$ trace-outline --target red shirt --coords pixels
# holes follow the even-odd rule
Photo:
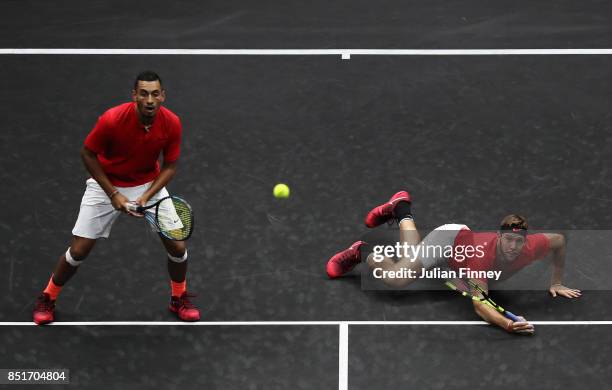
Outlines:
[[[466,229],[460,231],[456,237],[454,245],[472,245],[475,247],[482,246],[483,257],[471,256],[462,262],[451,260],[451,266],[456,269],[461,267],[484,271],[493,270],[502,270],[502,279],[506,278],[535,261],[544,258],[547,254],[550,248],[550,243],[548,238],[543,234],[528,234],[524,245],[521,252],[517,258],[510,262],[496,262],[498,235],[494,232],[473,232]]]
[[[97,158],[113,185],[121,187],[131,187],[140,185],[154,180],[160,172],[159,155],[163,151],[164,162],[173,162],[178,160],[180,153],[180,145],[182,130],[180,119],[168,109],[160,107],[148,132],[140,122],[135,103],[131,102],[119,105],[110,109],[100,116],[96,125],[86,138],[84,144],[86,148],[97,154]]]

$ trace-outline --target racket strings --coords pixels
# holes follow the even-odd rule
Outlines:
[[[455,286],[455,288],[463,294],[463,295],[471,297],[475,300],[480,300],[478,301],[486,300],[486,297],[482,290],[479,288],[477,284],[468,280],[457,278],[451,280],[451,284]]]
[[[193,214],[190,206],[180,199],[172,197],[168,199],[168,200],[164,206],[175,211],[178,217],[178,221],[170,219],[167,228],[161,228],[162,233],[169,238],[176,240],[185,240],[191,235],[193,228]],[[179,227],[174,227],[178,224]]]

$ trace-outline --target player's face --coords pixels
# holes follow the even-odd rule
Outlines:
[[[136,102],[139,113],[144,117],[152,118],[155,116],[165,99],[165,92],[161,87],[159,81],[138,81],[138,88],[132,92],[133,101]]]
[[[502,255],[506,261],[514,261],[520,254],[525,243],[525,237],[519,234],[511,233],[504,233],[499,235],[499,245],[500,251]]]

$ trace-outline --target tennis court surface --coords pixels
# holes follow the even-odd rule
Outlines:
[[[128,4],[116,1],[52,5],[41,1],[7,2],[0,18],[1,180],[0,247],[3,281],[0,288],[0,369],[69,369],[70,383],[49,388],[362,389],[606,388],[612,377],[612,286],[610,272],[612,135],[611,131],[612,5],[603,1],[519,2],[358,2],[257,2],[231,1]],[[78,154],[85,137],[106,108],[128,101],[135,74],[149,68],[161,74],[168,94],[166,106],[181,116],[184,132],[178,173],[167,188],[192,203],[196,224],[189,245],[189,285],[202,312],[201,323],[179,323],[167,309],[169,290],[164,250],[142,221],[120,216],[108,240],[101,240],[59,297],[54,326],[36,327],[31,322],[31,309],[60,254],[66,250],[88,176]],[[534,337],[517,337],[480,322],[468,300],[431,283],[400,292],[364,288],[358,269],[334,281],[325,275],[326,259],[364,235],[395,234],[387,225],[368,233],[362,222],[367,211],[404,187],[412,192],[414,218],[425,233],[442,223],[462,223],[479,230],[494,229],[505,214],[523,213],[535,230],[568,232],[569,236],[564,284],[583,290],[582,298],[571,300],[547,295],[550,260],[524,270],[520,280],[533,288],[506,284],[491,293],[497,302],[536,323]],[[273,199],[272,187],[280,181],[291,185],[290,199]]]

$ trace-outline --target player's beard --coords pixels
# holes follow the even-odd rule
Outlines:
[[[152,123],[156,115],[159,110],[159,105],[152,106],[153,108],[152,110],[148,109],[147,108],[146,104],[142,104],[142,105],[137,103],[137,109],[140,119],[141,123],[145,124],[143,125],[148,125]]]
[[[142,116],[149,118],[154,118],[159,108],[158,106],[149,106],[143,105],[141,109],[139,110]]]

